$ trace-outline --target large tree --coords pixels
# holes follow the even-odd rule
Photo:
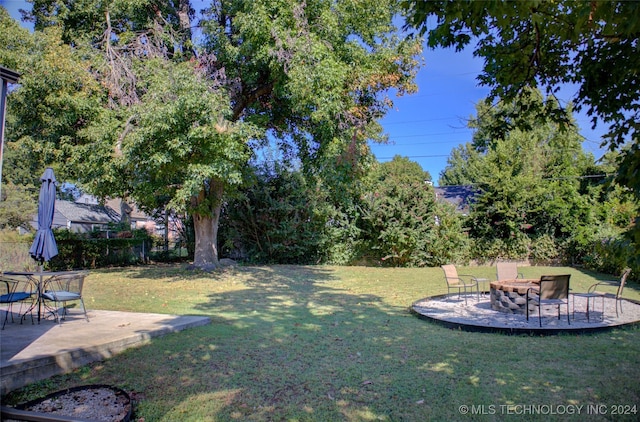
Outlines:
[[[33,15],[36,31],[57,25],[70,52],[83,52],[82,58],[92,65],[88,73],[100,82],[106,93],[102,111],[61,148],[71,158],[76,177],[93,192],[101,196],[128,196],[145,209],[165,205],[188,211],[194,218],[197,245],[194,263],[201,267],[218,264],[217,224],[226,189],[240,182],[240,167],[250,159],[252,149],[276,141],[288,157],[298,157],[306,171],[313,171],[314,163],[353,163],[340,168],[356,171],[361,158],[367,156],[366,140],[383,138],[378,120],[393,103],[385,93],[393,87],[401,94],[415,90],[414,78],[421,41],[403,38],[392,21],[399,9],[395,0],[345,1],[312,0],[302,1],[270,1],[212,0],[194,36],[194,11],[188,0],[126,0],[110,2],[97,1],[35,0]]]
[[[471,228],[470,233],[483,247],[483,254],[489,250],[486,245],[497,246],[489,255],[513,258],[527,257],[531,243],[554,241],[571,247],[572,257],[576,258],[598,232],[604,218],[600,213],[600,202],[606,201],[621,208],[626,204],[619,191],[617,196],[601,192],[607,169],[597,166],[592,155],[583,152],[579,133],[569,109],[560,124],[550,120],[546,123],[518,111],[534,108],[545,108],[556,113],[561,113],[556,100],[550,99],[544,100],[539,92],[531,90],[526,97],[510,103],[500,102],[496,105],[486,102],[477,103],[477,117],[471,119],[470,126],[475,129],[473,141],[457,149],[440,179],[474,184],[480,192],[470,215]],[[465,151],[471,160],[460,160],[460,151]],[[517,116],[518,121],[503,119],[505,115]],[[616,218],[624,218],[625,212],[621,209]]]
[[[39,179],[46,167],[53,167],[59,180],[66,180],[64,148],[76,135],[78,131],[89,123],[99,110],[103,91],[99,84],[89,71],[90,64],[64,44],[59,27],[49,27],[42,31],[30,32],[9,16],[5,9],[0,7],[0,63],[18,71],[20,75],[20,84],[13,87],[8,104],[6,140],[3,158],[3,195],[6,187],[8,195],[0,207],[5,209],[0,224],[14,227],[23,224],[31,219],[33,207],[37,202]]]
[[[640,198],[640,173],[636,172],[640,164],[640,79],[640,1],[585,1],[559,0],[482,2],[478,1],[428,1],[406,0],[402,1],[409,14],[408,23],[424,33],[428,33],[428,43],[431,47],[442,46],[460,49],[472,42],[476,43],[474,54],[485,59],[484,69],[478,80],[492,88],[492,98],[509,101],[521,94],[526,87],[543,87],[549,94],[556,93],[562,84],[574,84],[579,87],[572,100],[577,110],[584,108],[592,118],[593,125],[604,124],[609,127],[604,143],[614,150],[629,142],[631,146],[622,152],[616,177],[624,185],[634,190],[637,199]],[[633,234],[636,245],[640,245],[640,225],[637,219]],[[548,109],[528,110],[542,117],[550,116]]]

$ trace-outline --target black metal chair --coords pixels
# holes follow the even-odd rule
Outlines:
[[[539,322],[540,327],[542,327],[541,318],[541,308],[544,306],[557,306],[558,312],[558,320],[560,320],[561,314],[561,305],[566,305],[567,309],[567,321],[570,325],[569,310],[569,287],[570,275],[543,275],[540,280],[539,284],[539,288],[529,288],[526,293],[526,318],[529,322],[529,313],[530,303],[532,302],[538,306]]]
[[[5,316],[2,327],[4,329],[10,313],[13,321],[13,305],[19,303],[20,303],[20,308],[18,312],[20,314],[24,303],[27,303],[29,306],[25,314],[20,315],[21,322],[24,317],[25,319],[27,313],[32,311],[34,307],[35,290],[34,285],[28,278],[11,278],[3,276],[0,276],[0,283],[4,284],[6,288],[6,293],[0,295],[0,304],[6,304],[7,306]],[[33,314],[31,313],[32,324],[34,323],[33,318]]]
[[[83,285],[88,272],[80,271],[75,273],[58,275],[51,277],[43,287],[41,296],[43,300],[53,303],[53,306],[46,305],[47,309],[53,314],[60,324],[67,314],[67,302],[78,301],[81,305],[85,319],[89,322],[82,295]]]

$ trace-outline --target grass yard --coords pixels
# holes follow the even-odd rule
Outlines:
[[[109,360],[16,391],[3,398],[5,404],[18,403],[73,385],[103,383],[125,388],[138,400],[134,413],[138,421],[394,421],[557,420],[640,420],[640,328],[632,327],[593,335],[519,336],[454,331],[419,319],[408,313],[412,301],[447,291],[440,268],[392,269],[357,267],[300,266],[238,267],[215,273],[189,272],[177,265],[91,271],[84,296],[88,308],[211,316],[212,324],[152,340],[150,344],[125,352]],[[570,268],[522,267],[526,278],[571,272],[572,291],[583,291],[596,280],[613,278]],[[459,268],[459,272],[494,279],[496,270],[491,267]],[[625,290],[627,298],[640,300],[640,294],[634,283]]]

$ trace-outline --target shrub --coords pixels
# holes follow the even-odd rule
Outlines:
[[[435,211],[436,215],[435,235],[427,246],[429,266],[438,266],[451,263],[460,264],[465,264],[469,262],[471,254],[471,245],[472,243],[464,229],[464,217],[456,211],[454,206],[447,204],[436,203]]]
[[[50,268],[54,270],[64,270],[84,268],[94,268],[110,266],[128,265],[145,262],[152,247],[151,239],[145,229],[132,231],[124,237],[119,237],[115,233],[113,238],[102,238],[100,232],[84,233],[75,233],[68,230],[54,230],[54,234],[58,248],[58,254],[49,263]]]
[[[485,237],[473,239],[471,249],[471,256],[477,263],[484,263],[499,260],[528,260],[531,246],[531,241],[527,235],[517,231],[512,238],[506,240],[498,238],[487,238]]]
[[[435,227],[436,223],[434,210],[435,202],[432,188],[423,182],[403,183],[394,183],[395,180],[388,179],[383,183],[378,184],[375,190],[367,195],[364,202],[362,223],[364,239],[371,255],[383,265],[396,266],[425,266],[430,265],[429,245],[435,241],[436,237]]]
[[[630,242],[620,234],[616,234],[601,232],[599,237],[592,243],[591,253],[585,255],[583,262],[585,266],[593,270],[613,274],[617,274],[621,272],[623,268],[630,266],[632,269],[632,278],[637,279],[640,268],[633,265],[633,248]]]
[[[323,206],[322,193],[309,187],[301,173],[281,170],[275,174],[260,174],[256,176],[255,183],[246,189],[242,196],[231,201],[225,206],[220,231],[223,247],[227,254],[233,254],[232,248],[238,249],[247,261],[261,263],[304,264],[317,263],[321,260],[320,247],[325,245],[324,230],[327,223],[326,207]]]
[[[541,265],[544,264],[550,264],[560,256],[560,248],[552,236],[548,235],[542,235],[532,240],[530,250],[529,258],[533,263]]]
[[[323,263],[338,265],[347,265],[352,264],[358,260],[361,256],[363,243],[359,236],[361,231],[356,224],[359,214],[355,206],[348,207],[347,210],[343,210],[332,204],[325,203],[324,208],[327,217],[322,236],[323,241],[319,245],[319,255]]]

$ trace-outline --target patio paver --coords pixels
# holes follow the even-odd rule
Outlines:
[[[532,334],[591,333],[608,330],[618,327],[640,323],[640,302],[627,299],[623,299],[623,312],[616,316],[615,307],[615,299],[605,298],[604,303],[604,313],[599,299],[597,299],[597,307],[591,311],[590,320],[586,315],[586,299],[581,297],[570,296],[570,323],[568,323],[565,313],[567,308],[562,308],[562,318],[557,319],[557,309],[551,306],[543,312],[543,325],[539,328],[537,311],[530,317],[530,321],[526,321],[526,315],[519,313],[506,313],[492,309],[490,300],[486,295],[482,296],[480,302],[470,298],[466,307],[463,299],[453,296],[441,295],[421,299],[413,303],[410,311],[419,318],[440,324],[455,329],[479,332],[499,332],[509,334]]]

